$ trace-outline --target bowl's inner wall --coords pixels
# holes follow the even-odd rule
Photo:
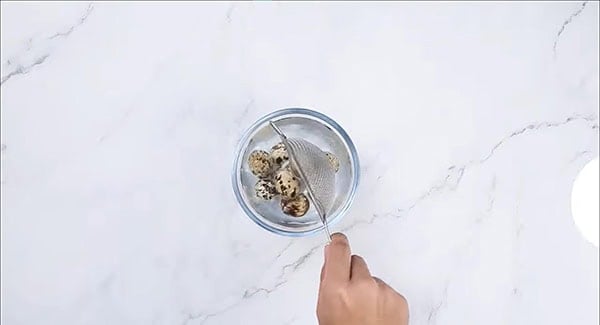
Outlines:
[[[280,142],[280,139],[267,122],[256,128],[245,145],[240,168],[240,177],[243,195],[244,199],[250,208],[262,219],[274,227],[289,232],[302,232],[311,230],[319,227],[321,223],[316,210],[312,206],[305,216],[298,218],[291,217],[281,212],[279,196],[267,202],[255,196],[254,186],[258,179],[250,172],[247,162],[249,154],[254,150],[261,150],[270,151],[271,147]],[[336,174],[335,199],[329,214],[329,218],[334,218],[340,211],[345,201],[350,199],[352,184],[353,171],[355,167],[352,163],[348,147],[337,132],[331,127],[309,116],[302,115],[300,116],[287,116],[275,120],[276,124],[288,137],[302,138],[313,143],[326,152],[331,152],[340,160],[340,169]]]

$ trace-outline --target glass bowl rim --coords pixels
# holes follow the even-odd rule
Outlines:
[[[248,142],[250,135],[254,133],[258,127],[273,119],[286,115],[307,115],[322,121],[333,128],[341,137],[341,139],[348,148],[351,159],[354,166],[352,176],[352,186],[350,190],[350,194],[337,214],[329,220],[329,226],[333,225],[339,221],[346,214],[354,199],[360,179],[360,165],[357,151],[351,139],[342,127],[332,119],[322,113],[306,108],[284,108],[272,112],[260,118],[256,121],[246,130],[236,146],[235,157],[232,170],[232,183],[233,191],[239,204],[248,217],[258,225],[264,229],[276,234],[292,237],[303,237],[321,232],[324,228],[322,224],[314,229],[296,232],[289,232],[274,227],[262,221],[248,206],[243,196],[240,186],[241,182],[238,167],[244,149],[244,145]]]

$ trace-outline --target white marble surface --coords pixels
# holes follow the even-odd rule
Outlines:
[[[359,150],[363,179],[354,206],[335,230],[347,232],[356,253],[364,255],[374,273],[405,294],[410,303],[411,324],[598,324],[598,249],[584,240],[573,224],[569,204],[573,178],[586,162],[598,155],[598,3],[312,3],[129,3],[2,3],[2,156],[2,324],[316,324],[315,305],[324,236],[292,239],[272,235],[252,223],[237,205],[230,186],[230,170],[235,143],[245,128],[262,115],[282,107],[312,107],[334,118],[349,132]]]

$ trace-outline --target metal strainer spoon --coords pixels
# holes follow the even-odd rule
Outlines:
[[[288,154],[292,168],[298,173],[300,178],[305,185],[307,190],[308,197],[315,208],[325,228],[326,234],[331,241],[331,234],[328,226],[327,217],[333,203],[335,192],[335,170],[332,168],[326,155],[321,149],[314,144],[303,139],[295,138],[288,138],[273,121],[269,121],[270,125],[279,136],[284,144]]]

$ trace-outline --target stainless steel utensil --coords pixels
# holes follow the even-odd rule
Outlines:
[[[308,197],[315,208],[325,228],[329,240],[331,240],[331,234],[328,226],[327,217],[335,198],[335,171],[330,164],[324,151],[312,143],[303,139],[293,138],[288,138],[277,126],[273,121],[269,121],[270,125],[279,136],[286,147],[292,168],[297,172],[299,177],[306,186]]]

